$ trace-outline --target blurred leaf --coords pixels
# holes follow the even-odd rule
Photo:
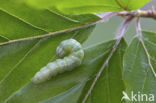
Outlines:
[[[23,0],[33,7],[36,7],[41,9],[46,8],[55,8],[64,13],[71,14],[80,14],[89,13],[112,12],[127,10],[135,10],[139,9],[146,4],[152,0]]]
[[[43,36],[52,35],[54,35],[60,32],[66,31],[70,31],[74,29],[75,28],[77,28],[89,23],[94,22],[97,20],[101,19],[95,15],[91,14],[81,15],[64,15],[60,13],[56,12],[52,11],[54,10],[47,9],[39,10],[22,3],[14,2],[17,0],[0,0],[0,37],[8,38],[7,39],[6,41],[10,40],[31,38],[35,38]],[[5,40],[1,41],[1,38],[0,38],[0,42],[5,42]]]
[[[0,48],[1,53],[0,63],[0,67],[4,67],[3,69],[0,69],[0,73],[5,74],[5,76],[1,77],[0,90],[0,103],[3,103],[4,101],[8,103],[36,103],[40,102],[47,103],[69,103],[70,98],[73,102],[71,103],[76,103],[78,100],[82,90],[85,85],[85,82],[89,79],[93,78],[98,69],[102,66],[104,60],[106,59],[110,52],[115,41],[110,41],[106,43],[102,43],[85,49],[85,58],[82,65],[76,69],[71,72],[67,72],[60,74],[48,81],[44,83],[38,85],[34,85],[34,84],[30,82],[35,73],[42,67],[46,65],[49,61],[53,61],[56,59],[55,56],[55,51],[56,47],[63,39],[71,37],[74,34],[70,33],[72,34],[66,35],[67,34],[58,35],[41,39],[30,40],[24,41],[20,41],[9,44],[4,45],[4,47]],[[116,80],[119,80],[120,89],[123,89],[123,85],[120,77],[121,72],[116,69],[116,73],[117,71],[119,73],[117,77],[111,79],[113,83],[117,84]],[[114,56],[118,55],[121,51],[120,50],[124,50],[125,45],[122,41],[123,46],[119,47],[119,51],[118,50],[116,55],[115,53]],[[75,37],[75,39],[80,40],[80,42],[84,35],[82,33],[80,37],[80,35]],[[116,61],[112,59],[110,63],[110,64],[115,62],[116,66],[120,66],[116,62]],[[5,68],[5,66],[8,62],[8,65],[12,64],[12,65],[8,67],[11,67],[8,72],[7,65]],[[122,56],[118,56],[114,58],[118,58],[120,63],[121,57]],[[114,72],[110,75],[115,76],[116,76]],[[10,60],[14,62],[15,61],[19,61],[15,63],[10,62]],[[21,58],[19,60],[19,57],[23,57]],[[4,72],[7,70],[7,73]],[[25,51],[25,55],[23,55],[24,53]],[[110,68],[114,68],[114,65],[113,67]]]
[[[9,39],[2,36],[0,36],[0,43],[7,42],[8,40]]]
[[[126,8],[129,10],[136,10],[142,8],[143,6],[153,0],[118,0],[116,1],[121,1],[121,5],[122,3],[125,7]]]
[[[142,45],[138,39],[139,38],[134,38],[130,45],[126,51],[125,55],[124,56],[124,71],[123,76],[124,74],[124,79],[126,87],[126,92],[131,98],[131,93],[133,92],[136,94],[140,93],[149,95],[150,94],[156,95],[156,77],[154,77],[154,75],[148,62],[147,56],[144,49]],[[156,72],[156,33],[147,32],[143,32],[143,38],[145,45],[148,50],[149,54],[150,54],[151,58],[152,65]],[[139,103],[137,102],[127,101],[127,103]],[[142,103],[146,103],[144,102],[139,102]],[[152,102],[150,103],[154,103],[156,102]],[[144,100],[145,102],[145,97]]]

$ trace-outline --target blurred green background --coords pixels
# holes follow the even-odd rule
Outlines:
[[[95,44],[101,42],[107,41],[112,39],[116,37],[117,33],[118,30],[120,26],[123,21],[123,18],[119,17],[116,16],[116,17],[111,18],[109,21],[102,23],[97,24],[96,27],[89,38],[84,44],[84,47],[87,46]],[[151,31],[156,32],[156,20],[149,18],[142,18],[141,21],[142,30]],[[128,29],[125,35],[125,37],[128,43],[129,43],[136,34],[135,23],[136,19],[135,18],[131,24],[130,24]],[[156,7],[156,0],[152,0],[149,4],[145,5],[142,9],[143,10],[151,9],[152,5]]]

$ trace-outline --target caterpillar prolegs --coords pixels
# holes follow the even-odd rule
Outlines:
[[[84,57],[84,51],[80,43],[77,41],[73,39],[67,39],[69,40],[65,40],[60,43],[56,50],[56,54],[63,59],[57,59],[56,61],[48,63],[45,67],[41,68],[39,72],[38,71],[32,79],[32,82],[36,84],[38,84],[46,81],[52,77],[53,76],[58,75],[56,74],[61,73],[65,71],[69,71],[80,65],[81,65],[81,63]]]

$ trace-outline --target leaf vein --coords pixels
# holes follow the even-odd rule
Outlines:
[[[4,12],[5,13],[6,13],[11,16],[24,23],[34,28],[42,31],[46,33],[47,33],[49,32],[37,26],[32,24],[27,21],[26,21],[23,19],[5,10],[1,8],[0,10]]]

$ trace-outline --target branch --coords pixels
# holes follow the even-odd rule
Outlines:
[[[119,16],[123,16],[123,17],[127,16],[140,17],[151,18],[156,19],[156,11],[153,6],[152,10],[148,10],[144,11],[140,10],[136,11],[126,11],[120,12],[116,15]]]

